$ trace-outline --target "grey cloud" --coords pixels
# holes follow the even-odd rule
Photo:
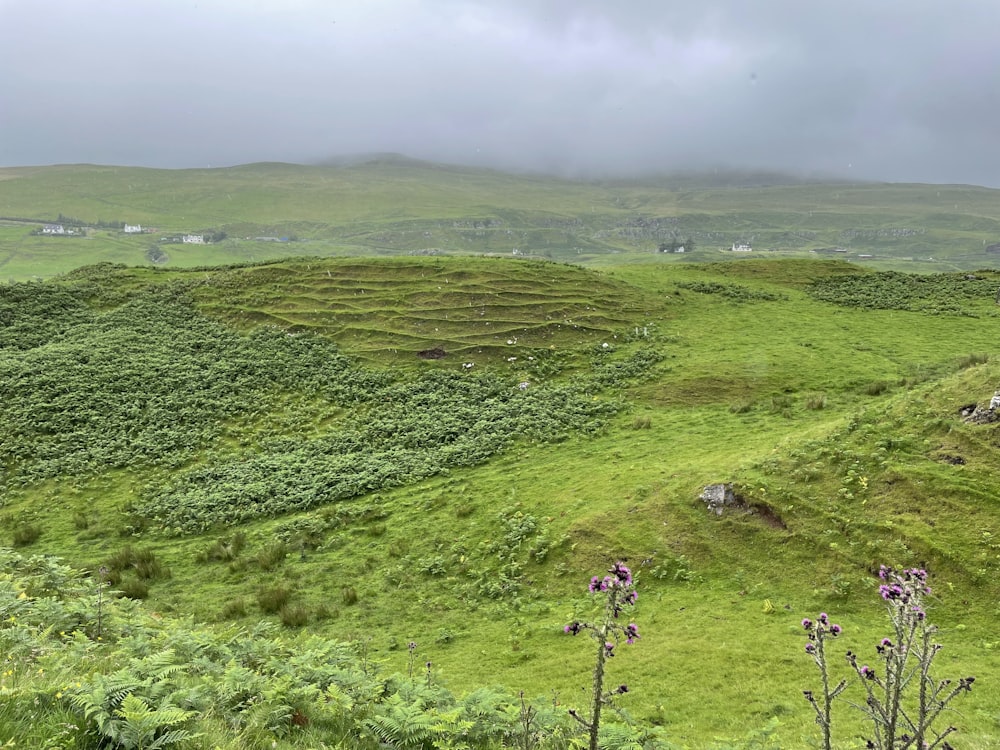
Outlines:
[[[87,2],[70,0],[0,0],[0,164],[92,161],[193,167],[269,159],[297,161],[359,151],[398,151],[425,158],[580,175],[627,174],[725,165],[828,172],[872,179],[1000,183],[1000,149],[994,125],[1000,113],[1000,50],[990,37],[1000,18],[1000,5],[978,0],[916,5],[897,0],[808,3],[779,0],[669,3],[658,0],[379,0],[328,2],[317,0],[163,0]]]

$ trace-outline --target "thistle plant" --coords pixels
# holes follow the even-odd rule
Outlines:
[[[603,705],[611,703],[613,697],[628,692],[628,685],[622,684],[610,691],[604,691],[606,661],[615,656],[615,649],[622,640],[627,644],[631,644],[640,637],[635,623],[623,624],[619,617],[626,607],[634,605],[637,597],[631,572],[623,562],[616,562],[604,577],[594,576],[589,584],[589,593],[603,597],[603,613],[597,622],[574,621],[563,628],[565,632],[574,636],[587,630],[596,644],[590,716],[587,720],[572,709],[569,713],[589,732],[589,750],[598,750],[598,736]]]
[[[855,653],[848,651],[845,657],[865,692],[865,704],[850,704],[864,713],[872,726],[872,735],[866,739],[866,747],[875,750],[952,750],[946,738],[957,730],[953,725],[939,731],[933,724],[959,694],[971,691],[975,677],[937,680],[930,675],[934,659],[941,646],[932,640],[938,629],[927,621],[924,598],[931,593],[925,570],[914,568],[897,571],[883,565],[878,575],[882,581],[879,591],[887,610],[892,632],[875,647],[881,666],[875,667],[861,663]],[[832,701],[845,689],[846,681],[842,679],[832,691],[829,687],[829,671],[825,651],[825,640],[840,634],[839,626],[829,624],[826,614],[821,614],[818,623],[805,619],[803,625],[810,637],[805,650],[814,658],[820,670],[823,684],[822,705],[810,690],[804,694],[814,706],[823,735],[824,750],[830,750],[830,711]]]
[[[415,641],[410,641],[407,646],[408,652],[408,676],[411,681],[413,679],[414,665],[415,664],[417,644]]]
[[[805,696],[816,712],[816,723],[822,728],[823,750],[832,750],[831,737],[831,712],[833,700],[846,688],[847,682],[843,679],[831,690],[830,685],[829,674],[826,651],[826,641],[831,638],[836,638],[842,631],[841,625],[830,623],[827,613],[820,613],[816,621],[807,618],[802,621],[803,628],[807,631],[809,640],[805,647],[805,651],[812,656],[820,671],[822,680],[822,694],[819,700],[812,691],[804,691]]]

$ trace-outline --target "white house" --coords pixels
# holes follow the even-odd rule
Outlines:
[[[731,248],[731,252],[752,252],[752,248],[749,244],[743,243],[734,243]]]
[[[197,235],[189,234],[187,235],[183,235],[182,242],[186,244],[205,244],[204,235]]]
[[[47,224],[43,226],[42,231],[43,234],[56,235],[63,235],[67,233],[63,225],[59,224]]]
[[[141,225],[131,225],[127,224],[124,224],[123,233],[129,234],[142,233],[143,231]]]

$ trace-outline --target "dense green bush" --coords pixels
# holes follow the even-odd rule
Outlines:
[[[341,406],[359,403],[377,394],[387,380],[386,375],[355,369],[333,344],[314,337],[292,336],[266,327],[244,336],[213,322],[196,312],[184,295],[169,288],[142,295],[110,311],[87,319],[23,350],[0,349],[0,398],[6,406],[0,413],[0,463],[8,467],[10,479],[30,481],[62,474],[92,474],[112,467],[181,466],[226,433],[228,423],[238,419],[255,419],[274,411],[288,394]]]
[[[991,312],[992,305],[997,295],[997,281],[992,274],[986,275],[958,273],[923,275],[887,271],[868,274],[830,276],[816,280],[807,288],[807,292],[815,299],[844,306],[872,309],[885,309],[904,310],[934,314],[976,316]]]
[[[49,284],[33,283],[13,283],[0,286],[0,349],[27,350],[40,346],[56,339],[78,325],[90,322],[94,319],[94,314],[86,303],[82,291]]]
[[[167,486],[151,487],[132,509],[136,514],[158,520],[165,527],[181,531],[197,531],[221,522],[230,523],[313,507],[404,484],[441,473],[450,467],[478,465],[519,440],[546,442],[562,439],[571,432],[595,432],[621,407],[617,400],[593,398],[594,386],[588,381],[520,388],[494,375],[431,371],[416,379],[383,388],[378,400],[345,416],[339,429],[317,439],[273,439],[259,451],[180,473]],[[633,376],[649,363],[644,359],[642,365],[626,362],[626,376],[610,371],[608,381]]]
[[[675,284],[680,288],[703,294],[719,296],[729,301],[740,302],[776,301],[788,298],[781,294],[752,289],[743,285],[714,282],[679,282]]]

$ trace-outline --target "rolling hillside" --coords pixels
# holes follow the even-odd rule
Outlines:
[[[801,694],[818,680],[803,648],[802,618],[826,610],[845,626],[844,647],[870,653],[886,628],[874,574],[880,564],[927,567],[933,579],[932,618],[941,628],[940,672],[980,680],[953,717],[965,747],[989,748],[1000,731],[993,685],[1000,677],[993,627],[998,589],[997,424],[965,422],[961,407],[987,404],[1000,378],[996,352],[1000,271],[910,277],[830,260],[750,258],[737,263],[671,263],[608,255],[597,270],[530,258],[442,256],[305,258],[213,269],[88,266],[51,281],[0,286],[0,464],[3,468],[2,540],[24,555],[54,555],[156,611],[176,644],[222,637],[194,634],[195,621],[215,633],[277,633],[269,650],[301,631],[351,643],[365,675],[417,672],[462,696],[490,684],[557,710],[581,704],[591,658],[562,628],[585,613],[586,581],[620,558],[636,570],[640,594],[635,613],[643,638],[608,666],[630,689],[620,704],[636,721],[678,746],[700,748],[770,726],[782,748],[808,746],[814,719]],[[218,746],[317,746],[321,726],[293,723],[291,713],[268,730],[185,723]],[[19,696],[44,695],[52,728],[73,715],[58,701],[54,652],[16,665]],[[140,636],[125,629],[105,653],[82,633],[72,642],[117,668]],[[698,496],[711,483],[732,483],[739,503],[716,517]],[[919,201],[907,188],[852,187],[897,196],[901,217]],[[94,598],[75,615],[81,633],[93,630]],[[21,727],[15,702],[0,728]],[[844,708],[844,722],[856,734],[861,723]],[[322,704],[302,697],[303,718]],[[611,189],[576,185],[581,196]],[[103,667],[79,668],[91,680]]]
[[[758,255],[839,257],[879,267],[921,272],[996,267],[999,255],[986,249],[1000,242],[1000,204],[995,190],[966,186],[795,183],[773,176],[689,176],[634,183],[585,183],[426,163],[386,156],[359,162],[321,166],[264,163],[217,169],[163,170],[83,165],[0,169],[0,279],[47,278],[90,263],[105,262],[180,268],[303,256],[496,254],[532,256],[589,265],[657,260],[720,260],[732,257],[731,246],[744,242]],[[60,221],[80,229],[76,236],[38,236],[42,224]],[[214,235],[218,240],[205,246],[179,243],[182,234]],[[123,224],[142,225],[148,233],[123,234]],[[686,245],[683,256],[658,250]]]

